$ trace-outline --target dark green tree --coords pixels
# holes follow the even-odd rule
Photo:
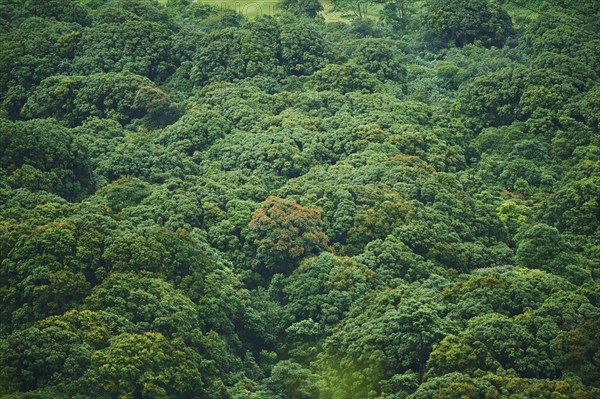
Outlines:
[[[166,79],[174,70],[175,66],[170,53],[170,42],[171,30],[163,24],[146,20],[136,21],[126,21],[122,23],[107,23],[94,25],[84,32],[74,63],[75,71],[85,75],[102,72],[123,72],[127,71],[159,81]]]
[[[298,76],[311,74],[324,66],[330,57],[330,49],[329,45],[320,31],[317,26],[301,21],[294,23],[282,23],[280,40],[281,46],[281,61],[284,68],[288,74]]]
[[[93,353],[92,362],[95,370],[98,375],[98,383],[109,393],[111,398],[128,397],[144,397],[183,398],[199,395],[209,398],[220,398],[223,394],[224,387],[219,385],[214,378],[214,371],[211,363],[202,358],[199,354],[188,347],[180,340],[169,340],[159,333],[144,333],[142,334],[122,334],[115,338],[107,349]]]
[[[469,1],[465,0],[452,0],[448,1],[436,0],[428,0],[425,4],[423,19],[425,25],[433,34],[446,42],[453,41],[455,45],[460,47],[472,42],[479,41],[488,46],[501,46],[513,32],[512,22],[509,16],[497,3],[486,0]]]
[[[33,190],[46,190],[57,194],[69,199],[81,198],[87,194],[93,186],[93,182],[90,169],[87,148],[77,143],[72,132],[52,120],[48,119],[19,122],[0,121],[0,164],[9,174],[9,182],[15,188],[24,187]]]
[[[303,15],[314,18],[318,15],[319,12],[323,10],[323,7],[319,0],[283,0],[280,4],[281,8],[298,16],[302,16]]]

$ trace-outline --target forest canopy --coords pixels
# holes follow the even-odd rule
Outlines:
[[[0,397],[10,399],[76,398],[81,399],[436,399],[559,398],[592,399],[600,397],[600,27],[600,3],[592,0],[282,0],[271,14],[247,15],[196,0],[0,0]]]

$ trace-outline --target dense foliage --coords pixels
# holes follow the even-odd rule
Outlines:
[[[329,22],[317,0],[283,0],[277,15],[251,18],[189,0],[0,0],[0,297],[0,398],[102,398],[107,399],[172,398],[245,399],[598,398],[600,391],[600,7],[597,1],[437,0],[330,1],[347,19]]]

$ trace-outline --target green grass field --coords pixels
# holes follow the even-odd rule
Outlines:
[[[261,15],[273,15],[276,11],[280,0],[197,0],[197,4],[206,4],[221,8],[235,11],[249,18],[254,18]],[[530,0],[522,2],[511,2],[504,4],[503,8],[511,15],[514,23],[518,26],[530,19],[538,17],[534,10],[534,6],[538,6],[541,0]],[[334,11],[334,7],[330,0],[321,0],[324,9],[321,14],[324,18],[326,22],[349,22],[352,18],[351,13],[343,13],[339,11]],[[369,9],[369,18],[378,19],[382,7],[381,4],[373,4]],[[163,4],[167,4],[169,0],[157,0]],[[419,10],[418,6],[421,2],[417,0],[415,9]]]
[[[273,15],[276,11],[280,0],[198,0],[197,4],[206,4],[225,9],[233,10],[240,13],[249,18],[254,18],[261,15]],[[334,11],[332,3],[328,0],[321,0],[324,10],[321,14],[327,22],[350,22],[351,16],[338,11]],[[371,17],[377,17],[380,7],[379,5],[373,5],[370,9]],[[157,0],[163,4],[167,4],[169,0]]]
[[[197,4],[204,4],[235,11],[240,13],[250,18],[262,15],[272,15],[275,13],[276,7],[279,2],[278,0],[197,0]],[[167,4],[169,0],[157,0],[162,4]]]
[[[203,4],[207,4],[215,6],[215,7],[233,10],[249,18],[253,18],[262,15],[273,15],[279,2],[272,0],[199,0],[198,3]]]

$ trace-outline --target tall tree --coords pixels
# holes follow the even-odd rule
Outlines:
[[[323,231],[323,225],[321,214],[317,209],[304,207],[295,201],[272,196],[270,196],[253,215],[249,223],[249,239],[253,241],[257,248],[257,256],[262,261],[272,270],[290,272],[299,258],[327,249],[329,239]]]

